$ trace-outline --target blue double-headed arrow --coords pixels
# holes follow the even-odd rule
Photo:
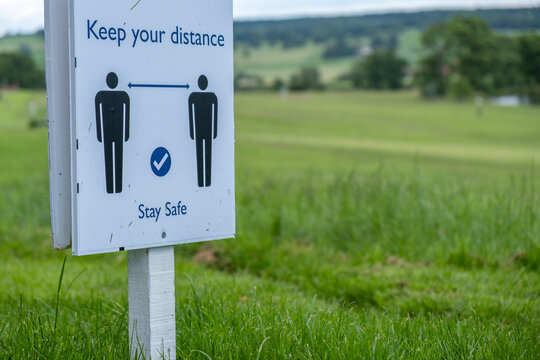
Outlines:
[[[134,84],[130,82],[128,85],[129,88],[181,88],[188,89],[190,88],[189,84],[183,85],[176,85],[156,84]]]

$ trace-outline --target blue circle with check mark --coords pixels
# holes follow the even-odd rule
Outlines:
[[[171,166],[171,157],[169,151],[163,147],[159,147],[153,151],[151,158],[150,163],[151,168],[154,174],[159,177],[163,177],[169,173]]]

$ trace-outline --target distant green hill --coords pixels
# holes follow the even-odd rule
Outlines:
[[[278,79],[285,80],[301,66],[307,64],[320,68],[324,82],[337,82],[341,75],[349,71],[362,47],[370,49],[379,48],[394,49],[413,66],[421,55],[421,47],[420,38],[422,30],[435,23],[447,20],[455,16],[475,16],[484,19],[496,32],[509,34],[540,30],[540,7],[539,8],[515,9],[430,11],[413,13],[402,13],[358,16],[264,21],[243,21],[235,23],[235,33],[236,49],[235,56],[236,72],[259,76],[268,84]],[[338,56],[328,56],[329,49],[334,48],[340,43],[346,49]]]
[[[42,69],[44,68],[44,38],[42,33],[40,32],[30,35],[17,35],[7,36],[0,38],[0,53],[5,52],[21,52],[30,54],[38,66]]]
[[[463,10],[450,10],[428,11],[412,13],[397,13],[374,15],[344,16],[340,17],[294,19],[289,20],[247,21],[235,22],[235,40],[237,44],[257,46],[266,42],[273,43],[281,42],[287,47],[293,47],[309,41],[321,43],[342,37],[348,37],[355,38],[368,37],[372,38],[398,34],[409,28],[418,28],[422,29],[432,24],[443,21],[455,16],[475,16],[483,19],[496,31],[523,30],[535,30],[540,29],[540,8],[523,8],[517,9]]]

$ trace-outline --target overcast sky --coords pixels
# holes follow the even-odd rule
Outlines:
[[[234,14],[236,19],[278,18],[311,15],[378,13],[389,11],[443,8],[509,7],[530,7],[540,5],[540,0],[409,0],[405,1],[389,0],[262,0],[234,0]],[[0,0],[0,36],[8,32],[24,32],[33,31],[43,27],[43,0]],[[134,3],[138,0],[130,0]]]

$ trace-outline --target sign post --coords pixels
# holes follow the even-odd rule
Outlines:
[[[131,353],[133,359],[143,358],[148,359],[176,359],[175,316],[175,289],[174,284],[175,280],[174,265],[174,246],[167,247],[128,251],[129,315],[129,330]]]
[[[131,357],[143,355],[147,358],[175,358],[175,328],[174,245],[235,237],[233,66],[233,37],[232,0],[203,0],[187,3],[176,0],[146,1],[122,0],[62,0],[57,2],[46,0],[47,77],[53,242],[58,250],[71,246],[75,256],[128,251],[128,272]]]

